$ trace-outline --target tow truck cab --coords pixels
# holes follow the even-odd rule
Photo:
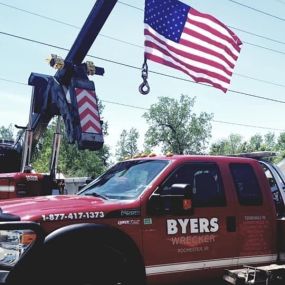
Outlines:
[[[139,158],[118,163],[83,189],[76,196],[50,196],[29,198],[0,202],[1,209],[0,220],[0,232],[3,238],[16,232],[19,237],[16,248],[21,250],[12,251],[8,241],[0,244],[4,256],[0,262],[4,284],[22,284],[23,280],[32,284],[44,283],[42,276],[54,278],[59,282],[65,282],[79,278],[83,284],[95,284],[99,275],[105,273],[106,278],[115,278],[112,284],[175,284],[221,278],[225,269],[237,268],[244,265],[257,266],[285,262],[285,247],[276,239],[280,237],[281,229],[285,229],[282,214],[279,204],[283,199],[283,177],[277,178],[275,171],[270,165],[253,159],[237,157],[207,156],[175,156],[168,156]],[[81,262],[87,254],[93,256],[96,266],[86,264]],[[22,240],[31,231],[35,234],[28,240],[24,245]],[[37,263],[40,254],[41,264]],[[9,263],[4,257],[8,255]],[[115,263],[110,265],[110,259]],[[272,189],[277,185],[278,189]]]

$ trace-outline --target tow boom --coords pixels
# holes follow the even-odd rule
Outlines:
[[[24,171],[25,167],[30,164],[31,154],[33,149],[47,127],[51,119],[55,116],[62,116],[68,140],[71,144],[76,143],[79,149],[99,150],[103,145],[102,120],[101,122],[98,107],[98,101],[96,96],[94,83],[88,79],[88,75],[94,74],[103,75],[105,69],[98,67],[94,67],[90,72],[90,62],[82,63],[84,59],[104,24],[115,5],[118,0],[97,0],[66,57],[61,64],[56,65],[58,69],[54,76],[35,73],[31,73],[28,83],[33,87],[30,110],[29,121],[25,134],[25,141],[23,150],[21,171]],[[55,66],[55,62],[52,58],[50,65]]]

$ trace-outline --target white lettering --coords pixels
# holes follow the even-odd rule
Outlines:
[[[167,222],[167,234],[169,235],[182,234],[188,234],[209,233],[213,233],[218,232],[219,228],[218,218],[214,217],[210,219],[206,218],[202,218],[182,219],[168,219]]]
[[[180,224],[181,228],[181,230],[182,234],[186,234],[187,232],[187,226],[189,222],[189,219],[178,219],[178,223]]]
[[[198,223],[198,219],[190,219],[190,229],[191,233],[199,233]]]
[[[167,233],[170,235],[177,234],[178,230],[177,225],[177,221],[173,219],[169,220],[167,220]]]
[[[209,220],[205,218],[200,218],[199,221],[199,227],[200,233],[208,233],[210,232],[209,227]]]
[[[216,218],[212,218],[210,221],[210,226],[211,226],[210,230],[213,234],[213,232],[217,232],[219,228],[218,221],[218,219]]]

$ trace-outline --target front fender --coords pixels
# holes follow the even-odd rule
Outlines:
[[[127,271],[132,275],[127,277],[135,280],[135,284],[139,285],[139,282],[145,283],[145,269],[142,256],[134,241],[122,231],[116,228],[106,225],[85,223],[69,225],[58,229],[46,236],[45,236],[38,224],[32,223],[5,223],[6,230],[10,227],[15,229],[19,226],[25,228],[35,229],[39,237],[34,245],[20,260],[10,271],[5,284],[10,285],[43,284],[47,280],[55,284],[59,275],[76,274],[75,278],[79,278],[83,275],[86,268],[96,268],[96,264],[100,266],[100,261],[103,264],[112,264],[111,267],[116,267],[116,261],[108,259],[109,255],[104,257],[104,249],[111,250],[126,261],[126,265]]]

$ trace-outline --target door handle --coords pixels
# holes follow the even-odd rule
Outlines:
[[[230,232],[236,232],[236,217],[234,216],[230,216],[226,217],[226,223],[227,231]]]

